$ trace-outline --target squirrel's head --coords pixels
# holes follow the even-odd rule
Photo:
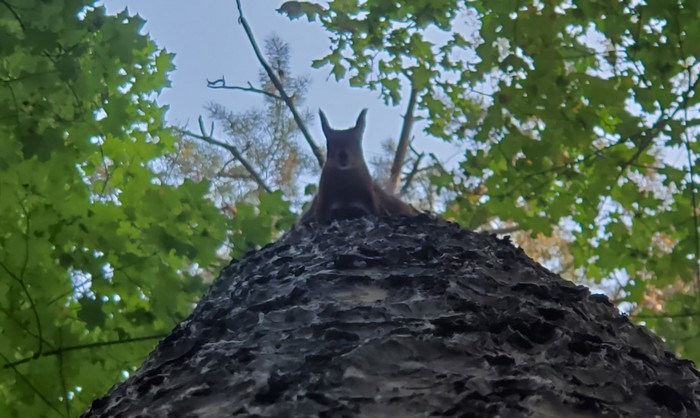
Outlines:
[[[363,109],[360,114],[353,128],[342,130],[336,130],[331,128],[324,113],[320,109],[319,111],[321,126],[327,142],[327,159],[324,167],[327,167],[342,170],[352,170],[357,168],[366,166],[364,160],[362,146],[362,137],[365,125],[365,118],[367,109]]]

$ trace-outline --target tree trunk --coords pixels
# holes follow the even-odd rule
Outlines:
[[[365,218],[318,226],[295,227],[278,241],[227,266],[191,315],[162,340],[137,372],[94,403],[84,417],[309,417],[416,417],[439,416],[483,417],[700,416],[700,374],[690,362],[677,359],[659,339],[622,316],[603,295],[592,295],[583,287],[567,282],[534,262],[506,239],[463,230],[459,226],[422,215],[415,218],[380,221]]]

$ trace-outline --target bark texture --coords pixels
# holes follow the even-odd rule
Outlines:
[[[385,417],[455,416],[460,417],[647,417],[700,417],[700,373],[688,362],[675,357],[660,340],[619,314],[604,295],[591,295],[587,289],[563,280],[533,261],[507,240],[467,231],[454,224],[422,216],[411,219],[377,220],[365,219],[297,227],[276,242],[227,266],[191,315],[162,340],[137,373],[94,402],[84,417]]]

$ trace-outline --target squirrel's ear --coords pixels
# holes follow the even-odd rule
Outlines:
[[[325,115],[322,110],[319,109],[319,113],[322,130],[327,139],[329,136],[329,134],[332,130],[329,126],[327,119]]]
[[[363,133],[365,126],[365,119],[367,111],[367,107],[363,109],[358,117],[354,130],[361,134]]]

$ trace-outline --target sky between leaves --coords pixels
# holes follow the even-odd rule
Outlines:
[[[158,46],[176,54],[175,61],[176,69],[171,75],[172,87],[164,90],[158,102],[169,105],[168,120],[172,123],[187,123],[190,129],[197,130],[197,117],[206,113],[203,108],[207,102],[216,101],[235,111],[242,111],[262,104],[262,99],[253,93],[210,89],[206,87],[206,79],[214,80],[224,76],[228,84],[245,86],[249,81],[255,84],[260,67],[242,28],[237,22],[238,16],[234,0],[208,0],[204,2],[181,0],[103,0],[110,14],[128,8],[131,14],[138,14],[147,21],[144,31],[150,34]],[[380,155],[380,142],[389,137],[397,138],[401,128],[403,107],[386,107],[376,92],[351,88],[346,81],[338,82],[328,76],[329,68],[311,69],[311,61],[325,55],[330,45],[327,34],[317,25],[311,25],[304,21],[292,21],[274,11],[284,2],[275,0],[243,0],[244,13],[255,33],[258,42],[261,46],[268,35],[276,33],[289,43],[292,53],[291,66],[295,75],[309,75],[311,79],[306,105],[315,112],[319,107],[325,111],[332,126],[343,129],[352,126],[362,108],[369,108],[365,136],[365,156],[368,161]],[[428,138],[415,128],[416,149],[433,152],[441,158],[454,162],[458,148],[433,138]],[[309,130],[320,145],[324,142],[320,127],[316,122]]]

